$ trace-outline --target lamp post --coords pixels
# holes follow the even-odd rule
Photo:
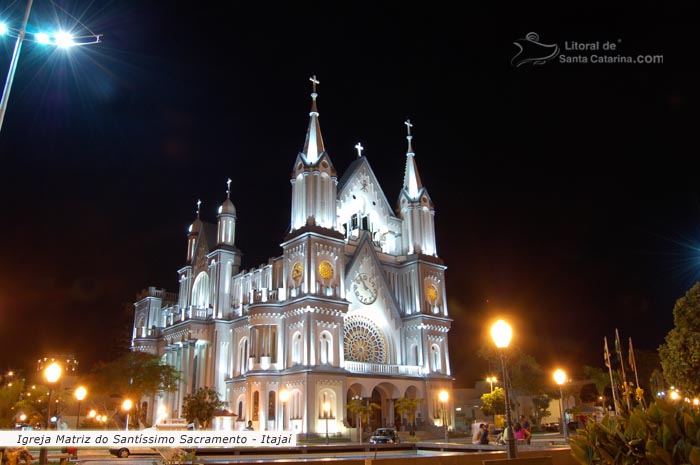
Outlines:
[[[80,409],[82,400],[84,400],[87,394],[87,390],[85,387],[81,386],[76,389],[74,394],[77,400],[78,400],[78,404],[76,424],[76,430],[79,429]]]
[[[282,389],[280,393],[279,397],[282,404],[282,431],[285,431],[286,425],[286,404],[289,398],[289,393],[286,389]]]
[[[62,368],[57,362],[53,362],[44,369],[44,377],[48,385],[48,397],[46,419],[47,430],[50,430],[50,423],[51,401],[53,386],[60,379],[62,372]],[[40,465],[46,465],[48,460],[47,450],[46,447],[41,447],[40,452]]]
[[[490,392],[493,393],[493,384],[499,380],[494,376],[490,376],[486,378],[486,381],[490,383]]]
[[[565,382],[567,377],[565,372],[560,369],[556,369],[553,375],[555,382],[559,385],[560,395],[560,419],[561,427],[564,437],[564,438],[568,438],[568,429],[564,418],[563,399],[563,394],[562,387]]]
[[[509,395],[507,383],[508,378],[505,357],[505,351],[508,347],[512,337],[512,329],[508,323],[503,320],[499,320],[491,326],[491,335],[497,348],[499,349],[502,372],[504,395],[505,393],[505,410],[506,414],[505,437],[507,456],[508,459],[517,458],[517,453],[516,444],[513,433]]]
[[[6,112],[8,101],[18,62],[22,45],[25,40],[27,25],[33,2],[33,0],[28,0],[21,26],[19,30],[12,30],[16,36],[16,40],[0,103],[0,130],[1,130]],[[62,48],[67,48],[76,45],[86,45],[92,43],[100,43],[102,34],[85,36],[77,38],[78,42],[68,33],[62,31],[53,36],[53,42],[48,35],[43,33],[34,33],[36,41],[43,44],[51,43]],[[0,26],[0,33],[6,33],[10,30],[4,24]]]
[[[126,411],[126,415],[125,430],[128,431],[129,427],[129,413],[131,409],[133,406],[133,402],[129,399],[125,399],[122,404],[122,409]]]
[[[359,443],[362,443],[363,439],[362,435],[363,431],[362,422],[362,414],[360,410],[358,409],[356,413],[357,417],[357,424],[359,435]],[[352,401],[355,402],[357,407],[361,406],[362,397],[358,395],[356,395],[352,397]]]
[[[331,405],[330,407],[330,402],[326,401],[323,405],[323,409],[325,421],[325,444],[328,445],[329,443],[328,422]]]
[[[449,397],[449,393],[445,390],[440,390],[438,397],[442,407],[442,417],[444,432],[444,436],[445,442],[449,442],[448,428],[447,421],[448,416],[447,413],[447,404]]]

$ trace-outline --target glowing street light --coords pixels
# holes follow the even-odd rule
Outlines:
[[[513,332],[511,326],[503,320],[499,320],[493,324],[490,331],[493,340],[500,353],[500,357],[502,372],[503,386],[505,397],[506,425],[505,426],[505,437],[507,456],[509,460],[517,457],[517,453],[516,444],[513,431],[509,395],[507,383],[508,378],[507,373],[507,369],[505,359],[505,351],[508,347],[512,338]]]
[[[285,389],[282,389],[279,394],[279,398],[282,404],[282,426],[281,430],[285,432],[286,424],[286,405],[289,399],[289,391]]]
[[[85,387],[81,386],[76,389],[74,394],[77,400],[78,400],[78,404],[76,424],[76,429],[79,429],[80,409],[81,403],[85,398],[87,394],[87,390]]]
[[[326,401],[323,405],[323,409],[325,421],[325,431],[326,435],[325,440],[325,444],[328,445],[329,443],[329,438],[328,423],[329,415],[331,407],[330,402]]]
[[[560,394],[560,419],[561,429],[565,438],[568,438],[568,429],[565,422],[564,417],[563,400],[563,396],[562,385],[566,382],[567,376],[565,372],[560,369],[554,371],[553,377],[555,381],[559,386]]]
[[[449,397],[449,393],[445,390],[441,390],[438,395],[438,398],[441,404],[442,410],[442,419],[444,431],[444,436],[445,442],[449,442],[448,428],[447,421],[448,416],[447,413],[447,404]]]
[[[490,392],[493,393],[493,384],[499,380],[494,376],[490,376],[486,378],[486,381],[490,383]]]
[[[62,374],[62,367],[57,362],[53,362],[45,368],[43,374],[48,386],[48,397],[46,419],[46,426],[48,431],[50,429],[51,419],[51,398],[54,385],[60,378]],[[40,465],[46,465],[48,460],[48,456],[46,447],[41,447],[40,452]]]
[[[122,404],[122,409],[127,412],[126,413],[126,417],[125,430],[129,431],[128,430],[129,426],[129,413],[131,409],[133,406],[133,402],[129,399],[125,399]]]
[[[7,105],[19,58],[22,45],[26,38],[26,29],[32,6],[34,0],[28,0],[20,29],[16,30],[11,28],[5,23],[0,23],[0,35],[10,35],[16,37],[16,40],[0,104],[0,131],[6,114]],[[77,45],[84,45],[101,42],[101,34],[93,34],[79,37],[74,37],[65,31],[59,31],[53,38],[48,34],[44,32],[40,32],[32,34],[33,40],[40,44],[52,44],[62,48],[68,48]]]

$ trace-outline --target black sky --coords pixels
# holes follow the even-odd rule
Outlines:
[[[341,175],[355,156],[354,145],[360,140],[390,202],[397,200],[405,161],[405,118],[413,120],[418,170],[436,206],[437,249],[447,266],[447,289],[453,325],[450,342],[453,372],[463,387],[486,373],[475,353],[484,340],[487,321],[501,313],[513,318],[518,342],[542,364],[601,364],[602,336],[611,336],[616,328],[639,349],[656,349],[672,326],[672,304],[699,278],[700,200],[697,171],[698,73],[693,50],[696,29],[685,11],[578,10],[550,16],[432,4],[410,9],[407,5],[289,2],[284,5],[195,5],[191,2],[73,2],[56,3],[97,33],[105,34],[103,43],[72,50],[70,58],[25,42],[0,139],[0,195],[3,200],[0,246],[0,367],[21,367],[50,350],[73,350],[86,368],[117,353],[112,335],[124,320],[122,307],[149,284],[176,291],[176,271],[184,264],[186,231],[194,216],[196,199],[203,199],[203,218],[213,221],[229,176],[238,213],[237,244],[244,253],[243,268],[256,266],[277,255],[289,223],[291,166],[304,141],[310,103],[310,74],[318,75],[321,128],[330,156]],[[513,42],[535,30],[543,43],[615,41],[624,54],[662,54],[663,65],[549,63],[515,68],[509,63],[517,50]],[[49,2],[36,0],[29,24],[70,18]],[[0,71],[6,71],[14,43],[5,37],[0,44]],[[18,21],[24,2],[14,2],[0,11]]]

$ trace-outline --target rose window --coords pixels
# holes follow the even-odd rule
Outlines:
[[[367,319],[362,317],[350,317],[345,322],[345,330],[344,345],[345,357],[347,360],[371,363],[386,363],[386,356],[385,341],[383,335],[374,323]]]

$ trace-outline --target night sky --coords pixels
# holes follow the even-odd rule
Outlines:
[[[695,54],[696,27],[685,23],[686,11],[582,10],[543,16],[517,11],[481,11],[469,5],[420,7],[375,5],[364,9],[354,2],[290,2],[281,7],[261,2],[227,7],[183,2],[35,2],[29,26],[48,23],[77,24],[66,12],[104,39],[100,44],[60,51],[25,42],[0,138],[0,197],[3,201],[0,228],[0,368],[30,368],[32,360],[49,353],[73,351],[84,369],[118,354],[119,328],[130,322],[123,309],[149,284],[177,291],[177,270],[185,264],[186,228],[194,220],[196,199],[202,199],[202,218],[212,222],[225,195],[226,177],[232,177],[232,199],[238,212],[236,245],[244,252],[243,268],[250,269],[281,253],[279,245],[289,228],[292,164],[303,145],[310,105],[310,75],[320,79],[318,104],[325,145],[340,176],[357,155],[353,146],[360,141],[390,203],[396,203],[403,178],[406,148],[404,119],[412,119],[418,171],[435,205],[439,255],[445,262],[449,311],[454,321],[450,339],[451,363],[457,386],[464,388],[488,373],[475,351],[487,340],[487,323],[500,314],[512,319],[518,345],[545,366],[602,365],[603,336],[633,337],[635,349],[656,349],[672,326],[672,307],[700,275],[700,178],[697,173],[698,73]],[[664,64],[563,64],[558,57],[544,64],[512,66],[517,41],[533,31],[565,55],[592,54],[565,50],[566,42],[615,43],[620,55],[663,55]],[[0,13],[18,24],[25,2],[0,3]],[[3,81],[15,41],[0,39],[0,70]]]

